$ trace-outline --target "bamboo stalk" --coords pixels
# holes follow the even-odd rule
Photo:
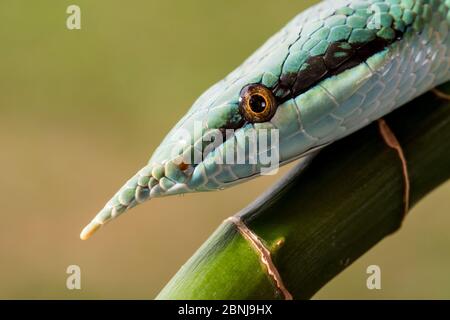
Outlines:
[[[299,164],[278,184],[238,214],[245,226],[254,233],[265,247],[269,249],[273,265],[287,291],[296,299],[308,299],[334,277],[381,240],[399,229],[403,218],[404,178],[401,165],[397,152],[387,146],[380,134],[378,126],[374,124],[341,141],[335,143],[320,153],[305,170],[301,170],[303,165]],[[158,295],[157,299],[283,299],[287,297],[275,280],[261,255],[232,220],[227,220],[218,229],[189,260]],[[450,102],[429,92],[386,117],[386,121],[400,142],[408,164],[411,187],[410,201],[412,206],[450,177]],[[450,93],[450,85],[446,85],[445,91]]]

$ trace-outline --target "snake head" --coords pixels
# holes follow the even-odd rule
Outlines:
[[[174,127],[156,150],[147,164],[121,188],[81,233],[81,239],[87,239],[99,228],[133,207],[150,199],[177,194],[218,190],[226,188],[260,175],[275,174],[281,162],[289,161],[294,157],[291,151],[284,149],[280,155],[280,136],[300,130],[297,113],[293,104],[280,103],[270,88],[276,77],[261,69],[255,69],[247,63],[201,95],[184,117]],[[272,60],[272,64],[280,64],[280,61]]]
[[[135,206],[150,199],[171,195],[224,189],[262,174],[274,173],[279,166],[307,155],[366,124],[359,117],[364,96],[357,94],[358,90],[368,90],[375,85],[368,80],[374,78],[374,72],[386,59],[384,48],[396,39],[380,39],[375,36],[376,30],[368,30],[366,39],[359,35],[355,41],[339,38],[330,42],[317,40],[313,36],[323,34],[326,29],[324,20],[314,20],[315,12],[327,12],[326,3],[300,15],[266,43],[238,68],[199,97],[187,113],[174,127],[156,150],[147,165],[125,184],[81,233],[81,238],[86,239],[103,225]],[[364,100],[369,110],[372,101]],[[368,93],[369,98],[377,95]],[[313,43],[317,46],[309,48]]]
[[[179,194],[218,190],[229,187],[261,174],[275,174],[279,166],[279,131],[270,121],[277,112],[277,103],[271,91],[261,83],[261,75],[253,77],[227,78],[206,91],[194,104],[188,112],[169,133],[156,150],[147,164],[121,188],[81,233],[81,239],[87,239],[100,227],[133,207],[150,199]],[[278,115],[286,118],[280,110]]]

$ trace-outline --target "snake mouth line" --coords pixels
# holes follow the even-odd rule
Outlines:
[[[115,219],[127,211],[136,206],[151,199],[176,194],[188,193],[194,191],[195,186],[189,186],[188,183],[192,176],[195,170],[205,159],[216,151],[218,147],[215,147],[202,154],[201,160],[198,164],[194,161],[187,161],[185,155],[180,155],[173,160],[163,161],[159,164],[149,164],[143,168],[121,188],[105,206],[81,232],[80,237],[82,240],[86,240],[92,236],[95,232],[110,221]],[[229,139],[233,139],[235,135],[225,130],[219,130],[223,139],[222,144]]]
[[[143,168],[121,188],[94,218],[82,231],[80,235],[81,240],[85,240],[89,238],[104,225],[113,220],[132,208],[151,199],[170,195],[190,193],[200,189],[209,182],[206,172],[206,167],[202,165],[207,158],[214,159],[222,156],[219,147],[211,148],[203,154],[200,162],[186,163],[184,155],[180,155],[173,160],[165,161],[159,164],[149,164]],[[243,182],[262,173],[255,173],[245,177],[235,177],[235,179],[228,182],[222,181],[222,185],[228,187],[232,186],[239,181]],[[222,146],[227,140],[236,139],[236,134],[229,131],[221,130],[223,137]],[[324,147],[323,146],[311,149],[301,156],[304,156]],[[277,162],[278,166],[286,163],[281,163]],[[215,154],[217,151],[220,155]]]

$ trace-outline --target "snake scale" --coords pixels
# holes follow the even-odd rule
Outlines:
[[[259,175],[263,166],[259,163],[229,163],[221,160],[226,152],[235,152],[239,146],[238,139],[251,131],[258,133],[264,130],[277,130],[278,160],[279,165],[310,155],[317,150],[360,129],[436,86],[450,80],[450,37],[449,33],[450,13],[450,0],[325,0],[299,14],[235,70],[219,82],[203,93],[155,151],[148,164],[126,183],[82,232],[81,238],[86,239],[104,224],[140,203],[153,198],[178,194],[222,189],[245,181]],[[200,161],[189,163],[179,158],[203,150],[206,136],[220,135],[224,140],[203,154]],[[187,139],[175,139],[181,133]],[[224,134],[232,129],[233,135]]]

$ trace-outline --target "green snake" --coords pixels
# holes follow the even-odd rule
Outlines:
[[[358,130],[438,85],[450,80],[450,38],[449,34],[450,12],[450,0],[325,0],[299,14],[235,70],[200,96],[187,113],[171,131],[154,153],[147,165],[126,183],[81,233],[81,238],[85,239],[102,226],[131,208],[152,198],[194,192],[220,190],[259,176],[268,165],[257,157],[265,153],[276,156],[276,165],[282,165],[301,158],[307,159],[324,147]],[[242,143],[252,136],[260,148],[256,151]],[[239,152],[243,161],[230,161]]]

